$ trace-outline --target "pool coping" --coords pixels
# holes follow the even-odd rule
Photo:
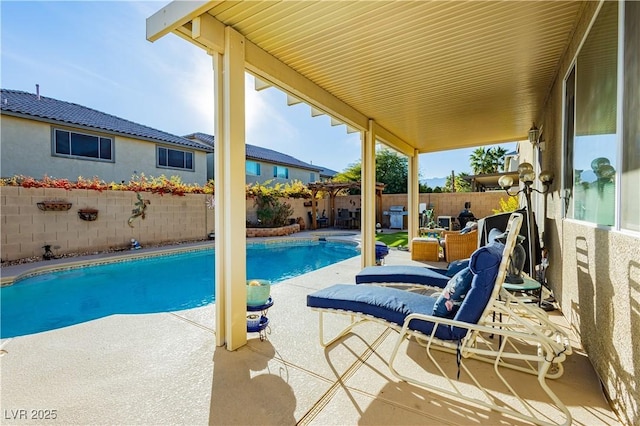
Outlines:
[[[96,254],[34,262],[5,267],[1,268],[0,287],[10,286],[17,281],[34,276],[65,270],[89,266],[94,266],[134,260],[192,252],[216,247],[213,241],[204,242],[185,243],[179,245],[161,246],[152,248]],[[309,233],[301,236],[267,237],[253,238],[247,241],[247,246],[258,245],[298,243],[302,241],[332,241],[359,244],[358,234],[348,235],[344,232],[340,235],[331,235],[331,233]],[[354,238],[345,238],[350,236]]]

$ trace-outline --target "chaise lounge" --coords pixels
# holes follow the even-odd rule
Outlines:
[[[334,343],[350,333],[358,325],[372,320],[400,332],[388,363],[391,372],[400,379],[439,393],[459,398],[537,424],[571,424],[571,416],[567,408],[549,387],[545,380],[561,377],[563,370],[562,363],[571,350],[566,334],[550,322],[543,311],[520,302],[502,288],[510,255],[522,222],[522,214],[513,214],[502,237],[475,251],[471,257],[467,271],[460,271],[452,278],[438,298],[390,287],[363,285],[334,285],[307,295],[307,305],[320,314],[319,330],[320,344],[325,347]],[[400,348],[407,339],[415,339],[425,350],[425,362],[431,363],[443,380],[436,380],[432,377],[418,378],[399,371],[396,362]],[[537,376],[537,383],[547,396],[548,403],[557,410],[541,410],[529,400],[522,398],[514,388],[518,381],[518,375],[502,373],[503,368]],[[482,361],[493,365],[493,373],[504,386],[510,402],[481,384],[484,375],[471,360]],[[341,314],[351,317],[351,323],[330,340],[324,340],[324,314]],[[448,368],[433,351],[448,353],[455,357],[459,375],[451,377],[445,372]],[[462,371],[479,392],[468,393],[458,379]],[[463,272],[471,277],[468,291],[463,295],[460,290]]]
[[[447,269],[432,268],[428,267],[409,265],[390,265],[382,267],[373,266],[364,268],[355,277],[356,284],[391,284],[395,286],[407,285],[408,286],[429,286],[433,287],[444,288],[450,279],[458,272],[468,266],[469,259],[455,261],[449,264]]]

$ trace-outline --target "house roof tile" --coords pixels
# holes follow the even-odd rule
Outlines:
[[[189,147],[205,151],[212,151],[211,147],[198,141],[191,140],[146,126],[83,106],[77,104],[59,100],[22,91],[1,89],[0,107],[3,114],[25,117],[41,121],[47,121],[85,127],[134,137],[140,139],[155,141]]]
[[[249,144],[246,144],[246,157],[250,159],[257,160],[266,161],[274,163],[320,172],[324,168],[317,166],[303,162],[289,155],[281,153],[277,151]],[[184,136],[184,137],[191,140],[198,140],[207,144],[213,148],[215,145],[215,137],[211,135],[199,132],[197,132]]]

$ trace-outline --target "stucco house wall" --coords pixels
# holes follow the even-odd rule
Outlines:
[[[260,170],[260,174],[245,174],[245,180],[246,184],[262,184],[268,181],[272,181],[272,184],[285,183],[290,183],[296,180],[306,184],[312,181],[320,181],[320,172],[325,169],[308,164],[289,155],[270,149],[250,144],[246,144],[246,163],[250,162],[259,164]],[[196,141],[210,147],[215,151],[215,136],[200,132],[185,135],[184,138],[192,141]],[[207,179],[214,179],[214,152],[207,153]],[[288,178],[278,178],[274,177],[274,166],[280,166],[288,169]],[[315,175],[311,180],[311,173]]]
[[[629,231],[613,229],[575,220],[563,218],[563,200],[560,193],[563,167],[563,105],[564,77],[569,71],[582,40],[597,9],[598,2],[586,2],[583,17],[577,27],[569,49],[561,64],[541,121],[544,126],[545,145],[541,155],[544,167],[554,171],[557,180],[547,198],[546,218],[543,208],[535,209],[538,223],[544,223],[544,242],[550,253],[550,262],[547,277],[563,313],[580,337],[582,343],[612,405],[625,424],[638,424],[640,420],[640,367],[640,351],[635,340],[640,334],[640,235]],[[521,153],[527,161],[532,161],[532,151],[529,143],[525,142]],[[543,207],[542,199],[538,197],[536,206]]]
[[[46,174],[51,177],[64,178],[74,181],[80,176],[87,178],[95,176],[107,182],[129,181],[134,173],[157,177],[161,175],[170,176],[179,176],[186,183],[196,183],[202,185],[206,184],[206,152],[183,147],[177,148],[169,144],[139,140],[110,133],[42,122],[3,114],[1,118],[1,137],[0,148],[2,152],[1,169],[2,177],[9,177],[15,175],[23,175],[41,178]],[[60,157],[52,155],[52,130],[57,128],[110,137],[114,140],[114,162]],[[156,167],[156,147],[159,145],[194,153],[194,171],[179,170]]]
[[[314,182],[319,180],[319,172],[315,170],[302,169],[289,165],[276,164],[271,162],[248,159],[248,161],[253,161],[260,164],[260,175],[246,174],[246,184],[263,183],[267,181],[272,181],[272,184],[281,183],[289,183],[295,180],[298,180],[307,185],[310,181],[310,174],[314,172],[315,178]],[[288,168],[288,179],[273,177],[273,166],[280,166]]]

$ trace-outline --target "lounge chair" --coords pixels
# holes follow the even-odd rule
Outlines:
[[[447,269],[433,268],[410,265],[392,265],[381,267],[375,266],[367,267],[358,273],[355,278],[356,284],[373,284],[416,287],[425,286],[444,288],[452,277],[463,268],[467,267],[470,259],[454,261],[449,264]]]
[[[458,289],[447,288],[437,300],[427,295],[390,287],[362,285],[334,285],[308,295],[306,304],[320,314],[319,331],[321,345],[326,347],[347,335],[359,324],[369,321],[374,321],[400,332],[389,361],[390,372],[400,379],[439,393],[456,397],[537,424],[571,424],[571,416],[567,408],[547,385],[546,380],[560,377],[563,371],[562,364],[571,350],[566,334],[549,321],[543,310],[519,301],[502,288],[510,255],[522,222],[521,214],[513,214],[509,221],[506,237],[480,248],[473,253],[469,266],[472,276],[470,288],[462,300],[455,300],[452,296]],[[432,377],[421,379],[400,372],[396,366],[399,349],[408,338],[414,338],[426,351],[425,361],[430,362],[445,380],[436,380]],[[520,396],[513,386],[520,381],[517,374],[501,374],[504,368],[535,375],[539,385],[557,411],[541,410]],[[504,386],[508,399],[481,384],[483,374],[473,374],[480,364],[473,365],[473,360],[491,363],[495,374]],[[448,367],[438,361],[434,351],[449,353],[454,356],[458,367],[458,377],[462,371],[480,392],[472,393],[465,390],[465,384],[447,374]],[[334,338],[324,340],[324,317],[327,313],[348,315],[352,322]]]

